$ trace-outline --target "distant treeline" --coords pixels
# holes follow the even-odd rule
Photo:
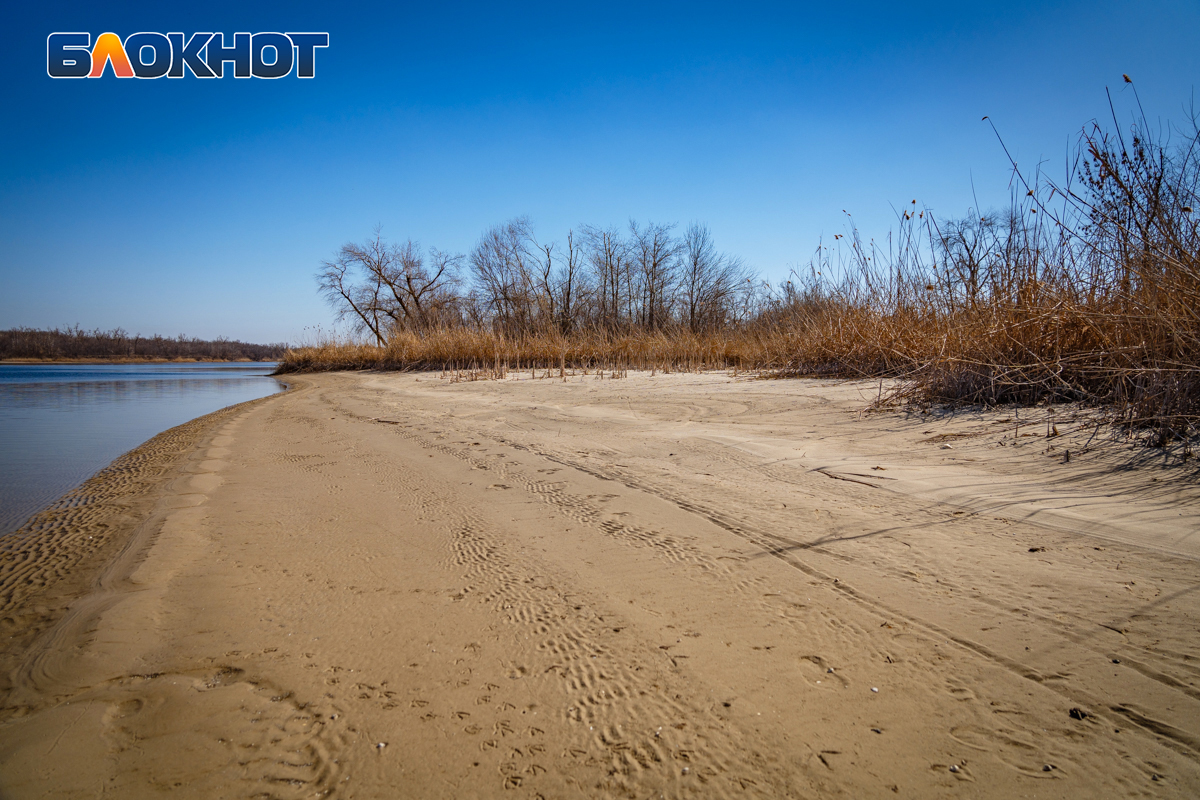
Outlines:
[[[204,340],[180,335],[174,338],[131,334],[120,328],[109,331],[96,330],[88,331],[76,326],[65,330],[44,330],[22,328],[0,331],[0,359],[148,359],[241,360],[263,361],[280,359],[287,348],[286,343],[254,344],[228,339]]]

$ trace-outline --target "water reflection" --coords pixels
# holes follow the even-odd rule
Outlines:
[[[245,385],[245,378],[220,378],[202,381],[191,379],[157,380],[131,380],[87,382],[15,384],[0,383],[0,404],[13,409],[53,407],[68,410],[105,403],[121,403],[151,401],[183,398],[196,392],[210,392],[218,394],[240,391]]]
[[[276,366],[271,363],[245,364],[79,365],[0,365],[0,535],[17,529],[29,516],[125,452],[162,431],[226,406],[271,394],[280,390],[283,385],[268,375]]]

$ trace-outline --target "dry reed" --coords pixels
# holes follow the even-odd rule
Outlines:
[[[780,376],[896,377],[890,401],[993,403],[1071,400],[1103,405],[1132,426],[1152,426],[1161,443],[1200,424],[1200,215],[1200,173],[1195,158],[1200,142],[1195,120],[1180,146],[1154,140],[1144,116],[1125,133],[1107,134],[1095,125],[1082,133],[1074,167],[1061,183],[1013,171],[1019,191],[1006,214],[970,214],[963,220],[941,223],[913,203],[898,214],[899,227],[886,250],[862,239],[854,228],[831,249],[821,246],[805,271],[793,271],[790,282],[761,298],[758,307],[742,321],[708,333],[694,333],[681,323],[650,330],[610,331],[597,326],[577,326],[569,335],[553,329],[501,333],[496,327],[463,325],[396,331],[382,348],[329,339],[287,352],[280,371],[351,369],[451,369],[502,377],[509,369],[606,369],[695,370],[713,368],[760,370]]]
[[[680,371],[727,368],[763,369],[783,365],[782,351],[771,351],[780,344],[771,332],[752,329],[696,334],[683,330],[615,334],[593,329],[565,335],[553,331],[508,337],[492,332],[459,327],[419,332],[405,331],[395,333],[383,347],[332,338],[287,352],[279,370],[283,372],[378,369],[383,370],[489,370],[500,376],[512,370],[605,369],[630,369]]]

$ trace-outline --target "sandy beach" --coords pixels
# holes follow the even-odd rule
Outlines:
[[[392,798],[397,797],[1195,797],[1200,789],[1200,492],[1195,463],[1176,452],[1129,445],[1083,410],[869,410],[879,383],[757,379],[725,373],[558,377],[556,372],[463,382],[446,375],[361,373],[300,376],[290,392],[221,411],[167,432],[115,463],[15,535],[0,561],[4,681],[0,729],[0,797]]]

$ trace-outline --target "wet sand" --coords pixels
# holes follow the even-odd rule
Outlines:
[[[878,384],[756,380],[711,374],[453,382],[438,374],[305,375],[293,391],[217,413],[156,437],[47,511],[11,542],[0,563],[4,682],[0,730],[0,796],[7,797],[632,797],[1193,797],[1200,791],[1200,489],[1193,461],[1118,441],[1084,414],[1058,410],[923,413],[915,409],[866,413]]]

